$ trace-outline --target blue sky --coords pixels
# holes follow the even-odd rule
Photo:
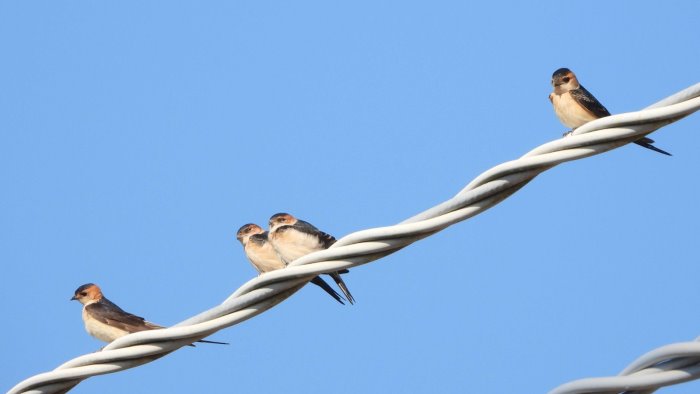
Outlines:
[[[339,237],[357,230],[396,223],[452,196],[481,172],[564,133],[547,100],[553,70],[569,66],[612,113],[636,110],[700,81],[696,1],[681,1],[662,6],[648,2],[571,3],[437,2],[50,2],[0,2],[1,87],[0,92],[0,260],[3,266],[0,306],[4,316],[1,388],[8,389],[23,379],[103,346],[84,332],[78,304],[67,301],[76,287],[87,282],[99,283],[107,296],[125,309],[162,324],[173,324],[215,305],[255,275],[235,238],[235,231],[246,222],[265,223],[271,214],[286,210]],[[146,366],[84,381],[73,393],[173,392],[347,393],[414,392],[542,393],[573,379],[616,374],[639,355],[659,346],[700,336],[697,185],[700,115],[695,114],[654,134],[658,146],[675,154],[669,158],[633,145],[549,170],[501,205],[375,263],[356,268],[345,278],[358,304],[342,307],[315,287],[305,288],[275,309],[212,337],[232,344],[184,349]],[[700,384],[691,383],[664,391],[673,394],[700,389]]]

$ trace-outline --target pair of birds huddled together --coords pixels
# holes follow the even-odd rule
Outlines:
[[[250,223],[243,226],[239,229],[236,236],[253,266],[260,274],[284,268],[291,262],[310,253],[329,248],[336,241],[334,237],[319,230],[311,224],[286,213],[280,213],[272,216],[269,221],[269,232],[257,225]],[[143,318],[126,312],[104,297],[99,287],[95,284],[89,283],[78,288],[71,299],[83,303],[83,318],[87,332],[102,341],[110,342],[119,337],[134,332],[164,328],[147,321]],[[575,74],[567,68],[560,68],[553,73],[551,83],[554,89],[549,98],[560,121],[572,131],[586,123],[599,118],[610,116],[610,112],[589,92],[580,84]],[[346,270],[328,273],[343,293],[342,296],[317,275],[310,282],[320,287],[343,305],[346,300],[353,304],[354,299],[340,275],[349,272]],[[669,153],[652,145],[653,140],[644,137],[633,142],[641,146],[669,156]],[[203,340],[199,342],[222,343]]]
[[[247,257],[254,267],[260,274],[284,268],[291,262],[310,253],[328,248],[337,241],[333,236],[321,231],[308,222],[298,219],[287,213],[279,213],[272,216],[269,220],[269,231],[265,231],[261,226],[251,223],[243,225],[238,231],[236,237],[243,247]],[[354,299],[340,275],[348,272],[346,269],[329,273],[342,292],[345,298],[318,276],[314,277],[310,282],[320,287],[341,304],[346,300],[353,304]]]
[[[264,230],[258,225],[250,223],[241,227],[235,235],[243,247],[246,255],[254,267],[260,274],[284,268],[291,262],[307,254],[330,247],[337,240],[332,236],[319,230],[314,226],[287,213],[279,213],[272,216],[269,221],[269,232]],[[108,342],[130,333],[165,328],[147,321],[142,317],[134,315],[125,311],[105,297],[98,285],[90,283],[78,287],[71,300],[77,300],[84,306],[82,315],[86,331],[95,338]],[[348,272],[348,269],[329,273],[344,295],[341,295],[317,275],[310,282],[320,287],[341,304],[347,301],[354,304],[354,299],[340,275]],[[197,342],[227,344],[223,342],[201,340]]]

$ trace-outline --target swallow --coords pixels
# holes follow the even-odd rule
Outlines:
[[[260,274],[284,268],[288,265],[282,260],[268,239],[268,233],[256,224],[250,223],[241,227],[237,232],[236,238],[240,242],[244,249],[246,256],[253,266]],[[310,282],[320,287],[340,303],[344,305],[344,298],[319,276],[316,276]]]
[[[76,289],[73,296],[70,300],[78,300],[83,306],[82,317],[84,322],[86,331],[92,336],[100,340],[108,343],[118,338],[131,333],[149,330],[161,329],[165,327],[147,321],[143,318],[132,314],[125,311],[105,297],[99,287],[91,282]],[[227,344],[229,343],[202,340],[196,342],[220,344]]]
[[[326,249],[337,241],[334,237],[321,231],[309,223],[298,219],[287,213],[279,213],[272,216],[269,221],[269,237],[270,242],[281,258],[287,263],[289,263],[303,256],[313,252]],[[353,304],[355,301],[340,275],[348,272],[348,269],[329,273],[339,287],[349,302]]]
[[[610,116],[610,112],[589,92],[580,84],[575,74],[570,70],[566,68],[560,68],[553,73],[551,83],[553,87],[553,92],[548,96],[553,106],[556,114],[561,123],[568,127],[572,127],[572,131],[590,121],[600,118]],[[652,145],[655,140],[645,137],[632,142],[638,145],[657,152],[670,156],[671,154]]]

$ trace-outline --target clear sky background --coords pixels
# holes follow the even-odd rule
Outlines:
[[[700,81],[699,2],[653,2],[413,2],[63,2],[0,2],[0,222],[0,307],[3,314],[0,389],[103,346],[84,332],[79,303],[67,301],[79,285],[95,281],[120,307],[164,325],[173,324],[216,305],[255,274],[234,236],[244,222],[266,223],[270,215],[285,210],[338,237],[365,228],[393,224],[449,198],[481,172],[560,136],[566,129],[557,121],[548,99],[552,71],[569,66],[612,113],[635,111]],[[74,393],[170,392],[351,393],[414,392],[542,393],[573,379],[616,374],[638,356],[660,345],[695,339],[700,333],[700,266],[698,259],[700,113],[655,132],[656,145],[675,154],[670,158],[633,145],[549,170],[499,206],[379,261],[353,270],[345,279],[358,302],[343,307],[312,285],[261,316],[211,336],[232,345],[189,347],[146,366],[84,381]],[[674,393],[698,391],[700,382],[665,390]]]

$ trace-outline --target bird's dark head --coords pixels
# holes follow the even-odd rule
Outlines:
[[[258,225],[253,223],[249,223],[242,226],[237,232],[236,237],[239,242],[244,246],[245,246],[251,236],[257,234],[261,234],[265,231]]]
[[[578,88],[579,84],[576,76],[570,69],[566,68],[560,68],[553,73],[551,83],[554,88],[556,93],[561,93],[566,92],[570,90]]]
[[[88,283],[83,285],[76,289],[73,296],[70,300],[77,300],[83,305],[101,300],[103,297],[101,290],[98,286],[92,283]]]
[[[287,225],[293,225],[298,221],[295,217],[290,214],[286,213],[277,213],[270,218],[269,223],[269,227],[270,233],[279,227]]]

